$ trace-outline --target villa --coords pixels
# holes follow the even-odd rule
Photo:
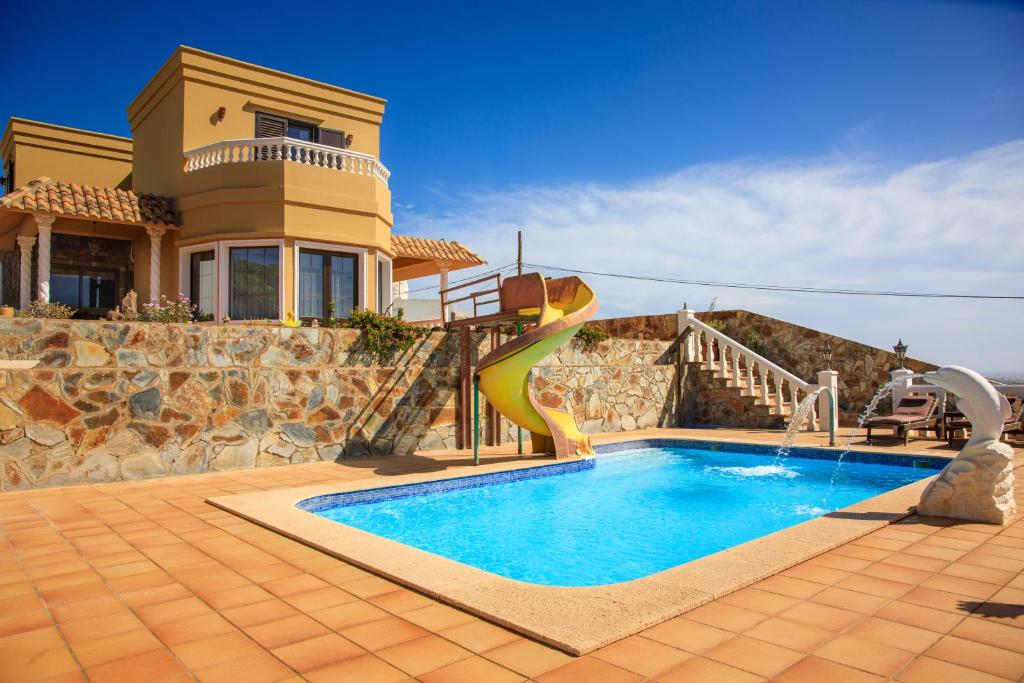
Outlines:
[[[444,284],[448,272],[484,263],[476,254],[457,243],[394,234],[388,171],[380,158],[380,129],[386,107],[383,99],[182,46],[174,53],[127,107],[131,138],[12,118],[0,142],[0,155],[6,184],[0,206],[0,250],[4,251],[2,302],[25,309],[31,300],[58,301],[78,310],[80,317],[102,317],[133,288],[142,302],[184,294],[197,305],[201,319],[278,320],[290,313],[305,320],[326,318],[331,300],[340,319],[356,308],[384,312],[392,306],[392,285],[413,278],[440,274]]]
[[[1024,500],[1013,476],[1024,469],[1024,388],[910,357],[901,337],[890,351],[750,311],[679,311],[596,320],[601,288],[580,278],[501,269],[448,284],[448,273],[485,263],[470,248],[454,241],[394,234],[388,171],[379,158],[383,99],[181,46],[128,106],[131,139],[12,117],[0,143],[5,182],[0,215],[0,681],[164,682],[617,682],[1020,681],[1024,676]],[[110,313],[134,290],[142,303],[187,296],[196,309],[168,323]],[[438,276],[438,298],[410,323],[399,316],[410,279]],[[51,309],[71,306],[75,320]]]

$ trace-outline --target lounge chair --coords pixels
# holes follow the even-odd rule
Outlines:
[[[867,443],[871,445],[872,429],[885,428],[892,428],[894,437],[903,437],[904,445],[908,444],[911,430],[923,430],[934,429],[938,437],[940,429],[938,418],[933,415],[938,404],[934,395],[911,393],[901,399],[892,415],[871,417],[864,423],[867,428]]]
[[[1008,433],[1015,433],[1021,430],[1024,423],[1024,416],[1021,415],[1024,410],[1024,398],[1017,395],[1009,393],[1005,395],[1010,405],[1010,411],[1009,415],[1004,422],[1002,434],[1004,436]],[[954,440],[954,434],[959,430],[967,430],[971,428],[970,420],[963,418],[948,421],[945,426],[946,431],[945,435],[949,444],[952,445]]]

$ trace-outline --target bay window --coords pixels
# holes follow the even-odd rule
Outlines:
[[[213,249],[203,251],[193,252],[190,257],[189,280],[189,294],[191,302],[195,307],[195,317],[199,320],[208,320],[213,318],[215,314],[216,268],[215,253]]]
[[[246,246],[244,247],[229,247],[228,252],[228,315],[235,320],[280,319],[279,304],[280,249],[276,246]]]

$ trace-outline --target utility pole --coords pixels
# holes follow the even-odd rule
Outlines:
[[[523,275],[523,239],[522,230],[517,230],[517,237],[518,248],[517,253],[517,275]]]

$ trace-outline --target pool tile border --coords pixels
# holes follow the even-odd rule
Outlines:
[[[380,480],[362,480],[339,485],[303,487],[208,498],[212,504],[416,590],[575,655],[581,655],[659,623],[781,571],[909,515],[931,477],[926,478],[831,514],[816,518],[650,576],[623,583],[589,587],[553,587],[515,581],[327,519],[298,507],[303,501],[341,494],[377,495]],[[550,460],[528,460],[482,465],[478,474],[451,478],[444,471],[398,476],[392,490],[421,483],[441,488],[490,474],[507,477],[549,476],[589,461],[584,459],[552,464]],[[638,448],[638,444],[665,445],[702,444],[711,448],[736,442],[658,438],[597,446],[600,454]],[[767,453],[775,447],[770,444],[738,444],[756,448],[750,452]],[[836,450],[800,448],[805,451],[835,456]],[[883,459],[920,457],[880,455]]]

